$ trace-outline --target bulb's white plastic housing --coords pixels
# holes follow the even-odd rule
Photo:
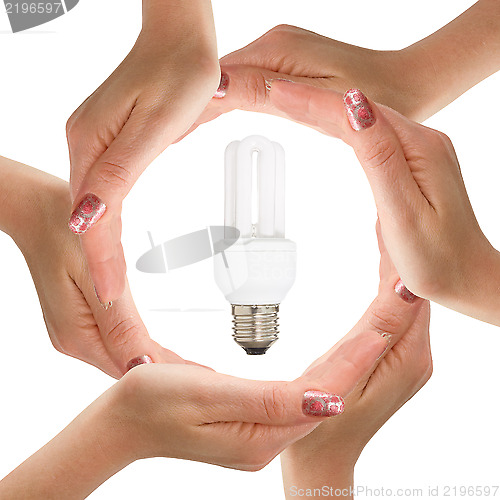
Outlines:
[[[230,143],[226,149],[225,162],[225,225],[228,229],[228,239],[236,227],[241,237],[214,258],[215,281],[232,306],[234,318],[234,340],[250,354],[264,354],[278,336],[278,315],[279,305],[294,283],[296,266],[296,244],[285,238],[285,164],[283,147],[260,136],[250,136],[243,140]],[[252,199],[258,199],[258,220],[252,221]],[[257,186],[257,193],[253,192],[252,186]],[[255,156],[257,168],[253,169]]]

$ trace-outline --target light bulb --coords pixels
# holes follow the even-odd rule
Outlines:
[[[278,338],[278,318],[279,306],[294,283],[296,268],[296,243],[285,238],[285,157],[283,148],[278,144],[260,136],[250,136],[243,140],[230,143],[225,151],[225,226],[227,230],[226,238],[233,241],[225,243],[225,248],[214,257],[215,281],[232,306],[234,339],[249,355],[264,354]],[[239,238],[234,241],[235,228]],[[254,212],[256,220],[251,220]]]

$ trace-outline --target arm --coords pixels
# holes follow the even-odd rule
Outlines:
[[[413,120],[423,121],[447,105],[473,86],[500,69],[500,3],[496,0],[481,0],[450,23],[421,41],[400,50],[373,50],[344,43],[297,27],[284,25],[278,26],[245,47],[222,58],[220,62],[228,84],[223,98],[213,99],[188,133],[200,125],[234,109],[241,109],[286,117],[286,113],[275,107],[269,97],[268,82],[278,79],[286,79],[343,93],[350,88],[358,88],[375,101],[390,107]]]
[[[403,50],[407,62],[406,69],[408,75],[415,76],[422,75],[422,80],[414,104],[414,110],[410,113],[413,119],[420,121],[430,116],[446,106],[462,94],[500,69],[500,3],[496,0],[480,0],[457,18],[433,34]]]
[[[374,196],[385,243],[402,281],[413,293],[470,316],[500,326],[500,254],[490,243],[482,231],[475,217],[460,171],[460,166],[450,139],[444,134],[410,121],[393,110],[370,101],[357,89],[348,90],[345,95],[304,85],[276,82],[272,86],[271,97],[275,106],[285,111],[289,117],[310,125],[326,134],[340,138],[353,148],[366,174]]]
[[[338,416],[343,410],[343,399],[369,371],[388,343],[377,332],[365,331],[347,341],[312,370],[292,382],[270,382],[246,380],[220,374],[205,368],[185,365],[149,364],[133,369],[73,421],[68,427],[0,482],[0,498],[7,500],[55,499],[62,500],[86,497],[108,478],[135,460],[151,457],[169,457],[204,462],[242,470],[260,470],[288,445],[311,431],[328,418]],[[310,403],[312,390],[321,391],[322,399],[331,403],[320,411],[311,411]]]
[[[389,347],[376,364],[370,376],[363,378],[346,400],[346,411],[334,420],[324,422],[306,437],[292,444],[282,453],[281,458],[286,498],[290,499],[299,496],[293,493],[298,489],[322,489],[325,497],[352,498],[353,476],[355,465],[363,449],[380,427],[427,382],[432,372],[432,363],[429,341],[429,303],[415,297],[412,301],[402,300],[402,291],[395,292],[395,285],[399,280],[398,274],[388,254],[381,236],[380,225],[377,223],[377,233],[381,255],[380,266],[380,282],[378,295],[346,338],[364,329],[369,325],[377,331],[383,332],[390,341]]]
[[[122,438],[128,430],[123,417],[118,413],[119,403],[116,390],[109,390],[84,411],[59,434],[47,444],[13,471],[0,482],[0,496],[6,500],[13,500],[21,498],[28,500],[44,498],[48,500],[86,498],[95,488],[135,459],[135,451],[128,440]]]
[[[98,367],[107,373],[118,378],[126,372],[129,360],[146,354],[152,361],[184,363],[182,358],[162,347],[151,339],[141,319],[127,285],[123,295],[109,311],[99,300],[94,291],[78,239],[67,230],[66,218],[70,205],[68,183],[35,169],[0,156],[0,229],[12,237],[22,252],[28,265],[37,291],[50,339],[57,350],[63,353],[80,359]]]
[[[4,157],[0,157],[0,230],[9,235],[21,249],[25,247],[26,242],[31,236],[21,229],[25,227],[31,227],[34,208],[39,207],[43,210],[44,204],[42,200],[44,191],[52,189],[63,181]]]

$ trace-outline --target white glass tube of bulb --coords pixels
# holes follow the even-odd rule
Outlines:
[[[233,307],[234,323],[234,339],[250,354],[262,354],[278,337],[278,313],[279,305],[292,286],[295,279],[296,257],[296,244],[285,238],[285,165],[284,150],[280,145],[260,136],[251,136],[241,141],[235,141],[227,147],[225,157],[225,225],[238,229],[241,237],[213,260],[216,283]],[[252,220],[252,199],[256,199],[258,211],[257,220]],[[257,152],[257,170],[253,173],[253,156]],[[257,196],[252,196],[254,185],[257,185]],[[257,183],[252,182],[253,175],[257,175]]]

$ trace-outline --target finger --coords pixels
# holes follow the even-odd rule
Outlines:
[[[385,395],[386,409],[391,408],[398,409],[403,401],[407,401],[425,384],[432,374],[432,361],[429,332],[430,312],[430,305],[429,301],[424,301],[413,324],[400,340],[387,353],[384,363],[380,364],[370,379],[370,384],[363,380],[353,393],[360,392],[366,404],[370,404],[371,398],[380,398],[380,392],[387,383],[389,378],[398,380],[390,393]]]
[[[127,282],[123,295],[107,310],[104,309],[98,299],[93,293],[89,292],[88,300],[97,323],[103,344],[110,358],[115,364],[121,374],[126,373],[131,367],[145,363],[185,363],[184,359],[152,340],[138,312],[132,296]]]
[[[126,264],[121,241],[121,220],[120,213],[116,213],[109,217],[103,222],[98,224],[90,231],[80,236],[81,246],[87,260],[89,272],[93,282],[96,292],[99,296],[102,303],[106,304],[113,301],[122,294],[125,288],[126,278]]]
[[[391,278],[381,282],[379,292],[377,296],[360,319],[347,335],[334,345],[329,351],[319,358],[306,370],[306,374],[317,365],[322,363],[336,352],[346,342],[367,330],[375,331],[386,339],[386,348],[379,359],[372,365],[371,372],[367,374],[367,378],[382,359],[390,350],[406,333],[420,313],[421,308],[426,301],[413,295],[409,301],[407,293],[412,293],[405,289],[406,293],[398,286],[400,282],[398,275],[394,274]]]
[[[272,83],[271,100],[275,106],[287,112],[290,117],[322,126],[325,132],[340,138],[353,147],[371,185],[380,219],[390,218],[399,220],[406,215],[413,218],[419,213],[423,201],[427,201],[423,196],[406,161],[404,152],[397,134],[392,125],[377,106],[357,90],[348,91],[343,100],[341,95],[333,91],[278,81]],[[401,127],[414,127],[409,121],[401,117]]]
[[[326,417],[338,414],[343,411],[343,398],[352,390],[381,353],[386,345],[385,340],[373,332],[364,332],[346,343],[323,363],[305,376],[299,378],[292,382],[272,382],[250,381],[214,373],[202,380],[197,378],[198,389],[193,402],[206,409],[203,416],[206,422],[223,422],[232,421],[256,423],[279,426],[293,426],[311,422],[317,423]]]
[[[400,278],[395,267],[386,248],[383,238],[381,228],[380,221],[377,217],[376,228],[376,233],[378,246],[380,254],[379,274],[380,278],[379,291],[385,286],[387,282],[395,283]]]
[[[187,135],[192,132],[200,125],[213,120],[221,115],[237,109],[247,111],[264,113],[282,117],[288,117],[283,110],[277,108],[269,98],[270,83],[276,80],[284,79],[295,82],[309,83],[319,87],[332,86],[332,78],[314,78],[292,75],[257,66],[242,64],[225,64],[221,67],[225,80],[224,89],[216,94],[211,100],[203,112],[196,120],[194,125],[184,134],[174,142],[178,142]]]

